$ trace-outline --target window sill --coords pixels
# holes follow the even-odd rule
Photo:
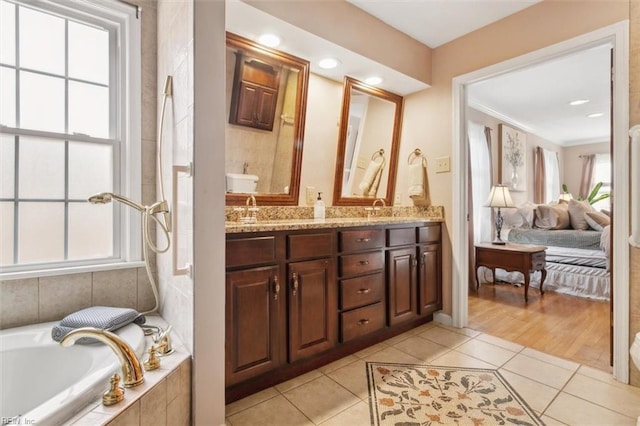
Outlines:
[[[132,261],[130,262],[122,262],[103,264],[98,264],[59,268],[44,269],[24,271],[14,272],[0,273],[0,281],[5,280],[25,279],[29,278],[65,275],[80,273],[125,269],[143,267],[145,266],[144,261]]]

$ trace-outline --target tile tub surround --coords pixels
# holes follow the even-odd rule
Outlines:
[[[154,307],[154,298],[145,267],[136,267],[92,272],[0,281],[0,329],[4,329],[50,321],[60,320],[69,314],[90,306],[115,306],[136,309],[141,313]]]
[[[160,369],[144,372],[144,383],[136,387],[125,389],[125,396],[123,401],[115,405],[107,407],[102,404],[100,399],[89,405],[80,413],[64,424],[64,426],[131,425],[157,425],[186,426],[191,424],[191,356],[182,342],[172,333],[172,344],[175,352],[170,355],[160,358],[161,362]],[[146,323],[164,328],[169,325],[159,316],[149,316]],[[151,337],[147,336],[147,350],[153,342]],[[144,356],[140,359],[141,363],[147,359],[149,353],[145,352]]]

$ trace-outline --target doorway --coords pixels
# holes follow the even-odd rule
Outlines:
[[[618,192],[614,191],[615,207],[612,219],[616,224],[613,234],[613,246],[616,250],[616,270],[612,282],[614,313],[613,345],[614,349],[613,377],[627,384],[629,359],[628,350],[629,316],[628,297],[629,293],[628,280],[629,271],[627,238],[629,231],[628,219],[629,209],[628,191],[625,189],[629,170],[626,154],[628,150],[628,65],[628,23],[622,22],[528,54],[455,78],[453,82],[454,130],[453,163],[459,165],[453,179],[453,223],[452,320],[454,326],[462,327],[467,325],[468,319],[469,248],[467,220],[468,203],[467,178],[468,153],[466,135],[466,124],[467,90],[469,85],[497,75],[592,47],[608,43],[613,46],[614,72],[614,112],[612,116],[613,144],[613,181],[624,183]]]

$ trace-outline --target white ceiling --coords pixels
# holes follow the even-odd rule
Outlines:
[[[607,141],[609,134],[609,47],[599,47],[476,83],[469,87],[469,101],[472,106],[524,130],[561,145]],[[274,32],[283,40],[278,49],[311,61],[311,72],[341,82],[346,74],[362,81],[375,73],[384,79],[380,87],[403,96],[428,88],[426,84],[321,38],[237,0],[227,0],[226,15],[227,30],[254,40],[263,32]],[[431,47],[436,47],[533,5],[541,0],[346,0],[400,31]],[[333,70],[322,70],[317,65],[318,60],[328,56],[339,58],[341,66]],[[588,104],[571,108],[567,102],[579,98],[591,99]],[[587,119],[586,115],[593,112],[604,112],[603,117]]]

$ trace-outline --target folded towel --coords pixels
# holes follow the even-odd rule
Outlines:
[[[365,171],[364,177],[359,185],[359,188],[362,192],[362,196],[376,196],[377,192],[380,182],[384,166],[384,162],[376,162],[375,160],[371,160]]]
[[[85,327],[93,327],[109,331],[114,331],[130,323],[145,324],[146,318],[134,309],[98,306],[94,306],[80,310],[65,317],[58,325],[53,327],[52,332],[52,339],[59,342],[66,334],[75,329]],[[90,343],[95,339],[79,339],[78,343]]]
[[[422,162],[417,162],[408,166],[409,179],[408,180],[408,194],[416,206],[426,206],[430,205],[430,200],[428,182],[427,171]]]

